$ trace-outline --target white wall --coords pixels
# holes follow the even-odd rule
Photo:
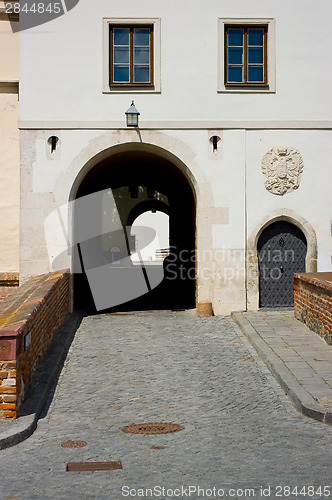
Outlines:
[[[332,252],[331,222],[332,216],[332,200],[331,196],[332,174],[330,158],[332,158],[332,132],[308,130],[304,131],[284,130],[282,131],[251,131],[247,133],[246,147],[247,167],[247,193],[248,215],[248,236],[270,214],[279,209],[286,208],[303,218],[310,224],[316,233],[318,248],[318,271],[332,271],[332,264],[331,260]],[[273,146],[292,146],[300,152],[303,160],[303,172],[301,176],[300,186],[298,190],[280,196],[272,194],[265,189],[264,184],[265,179],[261,167],[261,157]]]
[[[133,97],[141,114],[142,125],[145,121],[168,120],[172,121],[193,120],[329,120],[331,116],[330,84],[332,72],[329,62],[332,49],[332,38],[330,34],[330,21],[332,13],[332,3],[328,0],[298,0],[277,2],[270,0],[229,0],[222,2],[218,0],[209,0],[207,9],[207,2],[187,0],[149,1],[124,0],[120,2],[113,0],[100,0],[96,2],[81,0],[78,5],[67,14],[45,25],[21,33],[21,120],[85,120],[118,121],[124,123],[124,113]],[[161,94],[102,94],[103,47],[102,22],[103,17],[128,18],[156,17],[161,19]],[[275,52],[276,68],[276,94],[217,94],[218,57],[223,57],[218,52],[218,18],[231,18],[275,18],[276,34]]]
[[[276,1],[268,0],[211,0],[207,2],[146,0],[100,1],[94,3],[83,0],[70,12],[49,24],[21,33],[21,90],[20,95],[22,164],[21,169],[21,263],[23,276],[50,271],[43,224],[48,214],[71,199],[73,185],[85,166],[98,154],[128,143],[158,147],[174,156],[185,168],[195,187],[197,199],[197,251],[209,257],[198,264],[198,300],[212,300],[215,312],[219,315],[246,308],[245,283],[246,270],[245,254],[248,238],[275,213],[286,210],[306,221],[316,234],[318,243],[318,271],[332,271],[331,200],[332,171],[331,167],[332,147],[330,86],[332,71],[329,61],[332,47],[330,28],[332,4],[329,0],[316,0],[314,7],[311,0]],[[150,17],[161,19],[161,93],[102,93],[103,48],[102,17]],[[218,59],[218,18],[274,18],[276,31],[275,50],[276,72],[276,92],[263,94],[251,93],[217,93]],[[262,156],[274,146],[293,146],[302,155],[304,167],[299,190],[280,196],[266,191],[261,165]],[[134,130],[126,129],[124,113],[132,98],[140,112],[140,135]],[[53,134],[60,138],[55,155],[50,155],[47,140]],[[219,135],[218,152],[212,153],[211,135]],[[66,245],[55,231],[54,246]],[[65,218],[70,235],[71,214],[69,210]],[[65,264],[70,266],[70,254]]]

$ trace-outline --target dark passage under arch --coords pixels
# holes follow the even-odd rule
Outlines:
[[[111,189],[123,227],[130,226],[137,217],[148,210],[161,210],[169,215],[169,240],[171,255],[164,262],[165,278],[159,285],[148,293],[129,302],[118,306],[113,310],[179,309],[195,307],[195,291],[196,287],[195,272],[195,231],[196,209],[195,200],[192,186],[180,169],[169,160],[151,152],[137,150],[133,151],[121,152],[103,160],[93,167],[82,180],[77,192],[76,199],[106,189]],[[76,308],[94,310],[94,302],[85,273],[74,274],[74,304]],[[74,213],[74,234],[79,221],[80,215],[75,208]],[[79,257],[75,251],[76,265]],[[115,249],[120,253],[121,247]],[[180,258],[185,255],[185,259]]]

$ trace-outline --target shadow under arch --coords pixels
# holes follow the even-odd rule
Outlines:
[[[144,152],[156,155],[157,157],[168,161],[183,174],[191,188],[196,206],[197,201],[198,184],[192,172],[180,158],[171,152],[162,147],[153,144],[136,142],[127,142],[124,143],[113,145],[101,151],[93,156],[85,163],[77,174],[70,190],[69,201],[74,201],[78,196],[78,191],[83,180],[95,166],[114,157],[123,153],[144,153]]]
[[[283,221],[292,224],[302,231],[307,241],[307,252],[305,260],[305,272],[317,272],[317,239],[316,234],[313,228],[307,220],[300,216],[295,211],[288,209],[279,209],[266,216],[252,232],[247,242],[247,273],[246,277],[247,287],[247,311],[255,311],[259,309],[259,265],[257,251],[257,247],[260,236],[267,227],[276,222]]]
[[[194,256],[196,241],[196,192],[190,171],[181,161],[172,154],[159,147],[140,143],[128,143],[114,146],[96,155],[80,171],[72,187],[71,198],[76,199],[100,191],[108,189],[112,191],[122,225],[124,227],[131,224],[137,217],[155,204],[157,209],[169,214],[170,246],[172,250],[172,276],[166,272],[166,277],[161,284],[147,294],[130,302],[117,307],[118,310],[185,308],[194,308],[196,301],[195,259],[180,263],[180,257],[184,250]],[[74,304],[76,308],[93,309],[93,302],[85,274],[74,274]],[[156,194],[156,199],[148,199],[147,190],[153,190]],[[73,222],[73,233],[74,235],[77,215],[74,207]],[[140,195],[132,196],[133,186]]]

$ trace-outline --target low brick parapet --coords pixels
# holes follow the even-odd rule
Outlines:
[[[294,274],[294,314],[296,318],[305,324],[313,331],[320,335],[330,345],[332,345],[332,273],[316,273]]]
[[[70,311],[69,274],[67,270],[34,277],[13,292],[7,299],[0,303],[0,418],[8,418],[15,417],[27,391],[32,378],[40,362],[44,356],[54,337]]]

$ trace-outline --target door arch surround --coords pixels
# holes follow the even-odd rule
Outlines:
[[[262,220],[260,224],[253,230],[247,241],[246,278],[247,311],[257,311],[259,308],[259,265],[257,251],[258,240],[265,229],[271,224],[278,221],[284,221],[294,225],[301,230],[305,237],[307,242],[307,252],[305,260],[305,272],[317,272],[317,239],[315,231],[308,221],[299,215],[295,211],[288,209],[281,209],[273,212]]]
[[[171,247],[181,250],[187,245],[194,254],[196,250],[196,183],[191,172],[183,162],[171,153],[157,146],[138,143],[129,143],[114,146],[90,159],[78,174],[72,187],[70,196],[72,201],[83,196],[108,188],[117,189],[122,186],[126,188],[135,183],[144,189],[149,187],[155,189],[157,194],[161,193],[169,198],[169,207],[161,200],[155,204],[157,208],[169,213],[170,219],[170,231]],[[140,200],[136,207],[131,207],[123,217],[123,225],[132,224],[135,218],[154,202],[147,199]],[[196,277],[195,284],[185,289],[191,297],[186,301],[179,301],[178,308],[195,307],[196,303]],[[75,229],[75,203],[71,215],[73,242]],[[73,290],[74,300],[78,289],[76,276],[74,276]],[[178,307],[173,301],[171,308]],[[166,301],[166,308],[170,307]],[[182,223],[182,231],[179,229]],[[163,288],[159,284],[158,289]]]

